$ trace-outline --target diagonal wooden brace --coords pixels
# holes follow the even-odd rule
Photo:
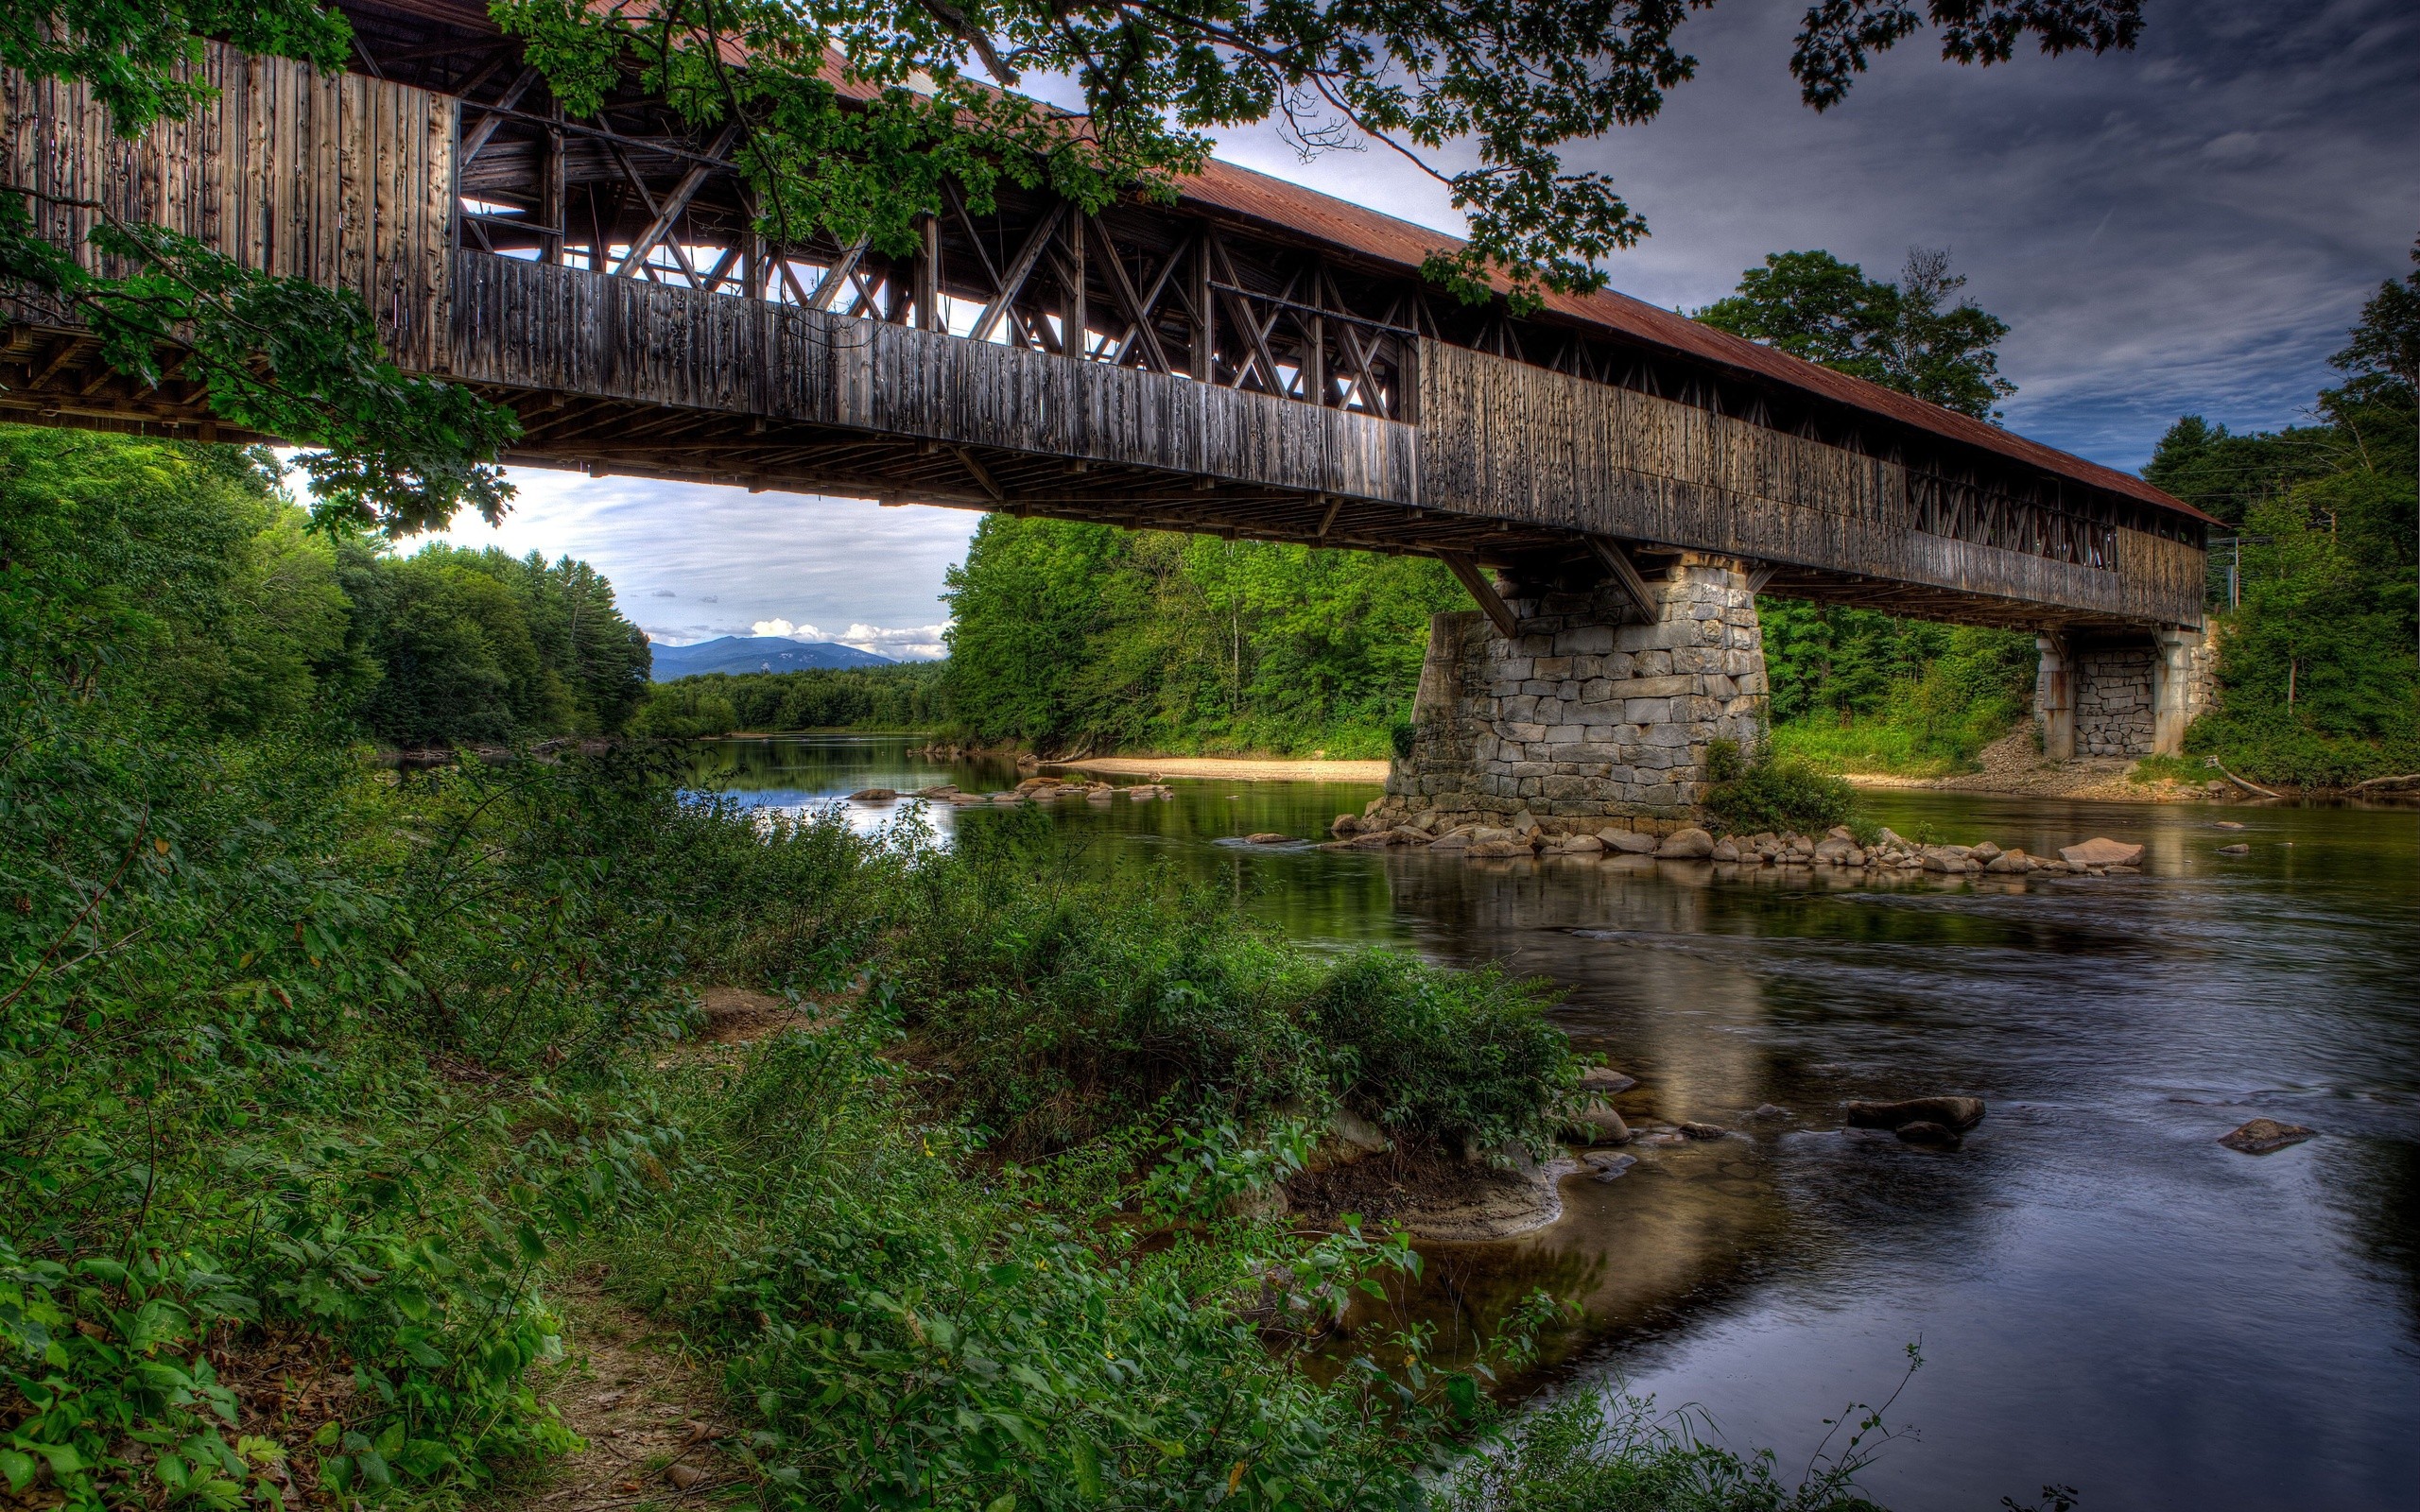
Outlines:
[[[1461,553],[1439,552],[1439,558],[1484,612],[1501,636],[1509,640],[1518,637],[1518,626],[1510,609],[1472,558]]]

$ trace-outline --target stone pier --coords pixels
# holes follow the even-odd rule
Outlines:
[[[2049,632],[2036,637],[2040,655],[2034,709],[2045,755],[2050,760],[2181,754],[2187,726],[2212,703],[2216,658],[2203,630],[2170,630],[2117,639],[2093,639]]]
[[[1392,762],[1385,797],[1373,804],[1369,816],[1436,833],[1465,822],[1502,825],[1527,816],[1548,833],[1593,832],[1610,827],[1662,833],[1691,822],[1704,785],[1708,746],[1720,738],[1752,750],[1764,739],[1768,693],[1760,629],[1743,563],[1725,557],[1690,553],[1646,585],[1654,610],[1649,615],[1611,580],[1592,587],[1547,583],[1508,583],[1503,593],[1518,633],[1508,640],[1477,611],[1435,615],[1416,702],[1411,750]]]

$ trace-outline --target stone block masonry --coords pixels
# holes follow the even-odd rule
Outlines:
[[[1547,831],[1592,831],[1611,824],[1655,833],[1687,822],[1703,794],[1708,745],[1726,738],[1750,750],[1764,739],[1769,702],[1761,632],[1742,563],[1731,558],[1693,553],[1650,587],[1658,599],[1650,620],[1611,582],[1584,591],[1515,584],[1506,593],[1519,633],[1507,640],[1476,611],[1436,615],[1416,702],[1412,751],[1396,759],[1374,816],[1432,831],[1463,823],[1500,823],[1526,813]]]
[[[2041,658],[2036,685],[2036,713],[2046,756],[2061,761],[2083,757],[2119,758],[2180,754],[2188,723],[2211,705],[2215,696],[2215,654],[2203,631],[2172,629],[2116,640],[2083,641],[2053,633],[2038,637]]]

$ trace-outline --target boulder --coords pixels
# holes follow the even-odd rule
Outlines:
[[[1495,842],[1509,842],[1517,843],[1527,850],[1529,842],[1526,837],[1514,831],[1499,827],[1478,826],[1472,829],[1471,839],[1474,844]]]
[[[1246,843],[1256,846],[1267,845],[1278,845],[1291,843],[1294,837],[1288,834],[1271,832],[1253,833],[1245,837]]]
[[[1657,857],[1671,859],[1702,859],[1711,856],[1714,845],[1713,837],[1707,831],[1693,826],[1679,831],[1665,838],[1653,852]]]
[[[1543,853],[1556,854],[1589,855],[1600,853],[1604,850],[1603,842],[1592,834],[1575,834],[1556,837],[1542,848]]]
[[[2215,821],[2212,827],[2229,831],[2239,831],[2247,827],[2242,821]]]
[[[1885,825],[1878,830],[1877,843],[1886,850],[1901,851],[1912,850],[1916,848],[1908,840]]]
[[[2095,837],[2078,845],[2060,848],[2061,857],[2072,865],[2092,866],[2138,866],[2145,852],[2143,845],[2126,843],[2104,837]]]
[[[1336,1140],[1348,1146],[1366,1153],[1381,1152],[1391,1147],[1392,1143],[1378,1125],[1348,1109],[1339,1108],[1330,1116],[1330,1130]]]
[[[899,794],[893,788],[871,787],[854,792],[848,795],[849,801],[876,802],[890,802],[898,799]]]
[[[2238,842],[2217,848],[2217,854],[2230,856],[2249,855],[2251,849],[2247,843]]]
[[[1593,1179],[1601,1182],[1609,1182],[1619,1178],[1638,1163],[1638,1157],[1625,1153],[1599,1152],[1591,1151],[1582,1157],[1593,1172]]]
[[[1531,852],[1527,843],[1497,840],[1472,842],[1463,852],[1473,859],[1495,859],[1529,856]]]
[[[1607,1067],[1598,1066],[1583,1069],[1578,1084],[1582,1091],[1601,1097],[1610,1096],[1638,1085],[1634,1078]]]
[[[1759,1105],[1749,1114],[1751,1118],[1761,1120],[1779,1119],[1787,1119],[1792,1117],[1787,1108],[1769,1103]]]
[[[1726,837],[1716,842],[1711,854],[1713,860],[1722,863],[1737,863],[1739,859],[1739,850],[1737,845],[1731,838]]]
[[[1968,858],[1982,862],[1987,866],[2005,852],[1995,843],[1987,841],[1971,849]]]
[[[1393,842],[1392,831],[1365,831],[1344,841],[1337,842],[1346,849],[1362,850],[1374,850],[1389,848]]]
[[[1922,1097],[1892,1102],[1851,1101],[1845,1105],[1846,1121],[1851,1127],[1894,1130],[1915,1122],[1932,1123],[1961,1133],[1972,1128],[1985,1117],[1986,1106],[1981,1098],[1949,1095]]]
[[[1895,1130],[1896,1137],[1904,1143],[1927,1147],[1956,1149],[1962,1145],[1962,1137],[1957,1129],[1930,1120],[1915,1120],[1900,1125]]]
[[[1598,837],[1608,851],[1630,854],[1652,854],[1656,850],[1659,842],[1655,836],[1632,831],[1608,828],[1598,832]]]
[[[1571,1120],[1568,1128],[1575,1142],[1595,1145],[1620,1145],[1629,1143],[1634,1136],[1619,1112],[1601,1101],[1592,1101]]]
[[[1817,865],[1838,866],[1846,864],[1850,854],[1858,849],[1852,839],[1844,839],[1836,834],[1827,837],[1814,847],[1812,858]]]
[[[1999,874],[2021,873],[2033,869],[2032,860],[2020,850],[2011,850],[1997,854],[1989,860],[1985,868],[1987,871]]]
[[[1510,828],[1518,833],[1525,835],[1534,834],[1540,828],[1539,821],[1524,808],[1513,816],[1510,822]]]
[[[2252,1120],[2221,1137],[2218,1143],[2246,1154],[2266,1154],[2315,1137],[2317,1131],[2302,1125],[2282,1123],[2265,1117]]]
[[[1387,839],[1390,844],[1426,847],[1431,845],[1434,837],[1424,830],[1407,825],[1399,825],[1387,833]]]
[[[1343,814],[1337,816],[1329,828],[1331,835],[1341,838],[1357,833],[1361,827],[1361,820],[1357,816],[1350,814]]]
[[[1679,1131],[1685,1138],[1693,1141],[1712,1141],[1727,1137],[1730,1131],[1720,1126],[1700,1122],[1684,1122],[1678,1125]]]
[[[1429,847],[1432,850],[1446,851],[1457,851],[1464,850],[1472,843],[1474,827],[1464,826],[1450,831],[1437,838]]]

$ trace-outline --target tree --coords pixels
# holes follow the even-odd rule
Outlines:
[[[980,210],[1000,180],[1051,187],[1094,210],[1121,193],[1157,193],[1203,163],[1215,130],[1275,118],[1305,152],[1374,141],[1401,152],[1445,184],[1468,221],[1468,245],[1430,255],[1428,276],[1474,301],[1503,285],[1525,309],[1546,289],[1600,286],[1597,259],[1645,235],[1646,225],[1601,173],[1564,171],[1563,146],[1651,117],[1697,67],[1675,35],[1699,0],[683,0],[604,7],[580,0],[493,0],[493,10],[572,115],[586,115],[630,72],[697,128],[740,127],[735,157],[761,201],[765,232],[794,243],[821,231],[903,253],[952,178]],[[185,344],[210,372],[213,402],[230,421],[320,447],[309,461],[329,511],[402,532],[441,524],[465,503],[493,517],[509,496],[491,460],[516,434],[510,413],[447,386],[406,378],[385,360],[358,300],[251,272],[158,229],[106,223],[93,234],[142,266],[130,280],[100,279],[35,234],[19,191],[0,194],[0,281],[68,301],[108,335],[111,365],[149,377],[162,340]],[[0,62],[35,76],[92,82],[124,133],[190,112],[204,95],[179,72],[207,36],[336,69],[352,41],[344,18],[318,0],[41,0],[0,14]],[[2132,48],[2141,29],[2140,0],[1818,0],[1806,12],[1789,66],[1809,106],[1836,105],[1873,56],[1933,25],[1946,60],[1982,66],[2007,60],[2029,36],[2045,54]],[[1029,77],[1058,79],[1082,99],[1075,114],[1013,93]]]
[[[2420,270],[2398,282],[2389,279],[2364,305],[2360,322],[2349,332],[2349,344],[2331,358],[2332,365],[2355,375],[2355,387],[2368,389],[2356,397],[2374,403],[2390,403],[2398,396],[2420,427]],[[2411,254],[2413,263],[2420,264],[2420,239],[2416,239]],[[2420,442],[2415,445],[2415,470],[2420,470]],[[2415,535],[2415,552],[2420,554],[2420,534]],[[2420,489],[2420,471],[2415,472],[2415,489]],[[2420,531],[2420,514],[2415,514],[2415,531]]]
[[[1998,374],[1996,346],[2010,327],[1967,299],[1944,306],[1966,284],[1963,276],[1951,273],[1946,250],[1911,249],[1897,284],[1869,280],[1858,266],[1822,250],[1769,254],[1763,267],[1743,271],[1737,293],[1695,313],[1695,319],[1978,419],[1999,420],[1996,404],[2015,392],[2015,386]]]

